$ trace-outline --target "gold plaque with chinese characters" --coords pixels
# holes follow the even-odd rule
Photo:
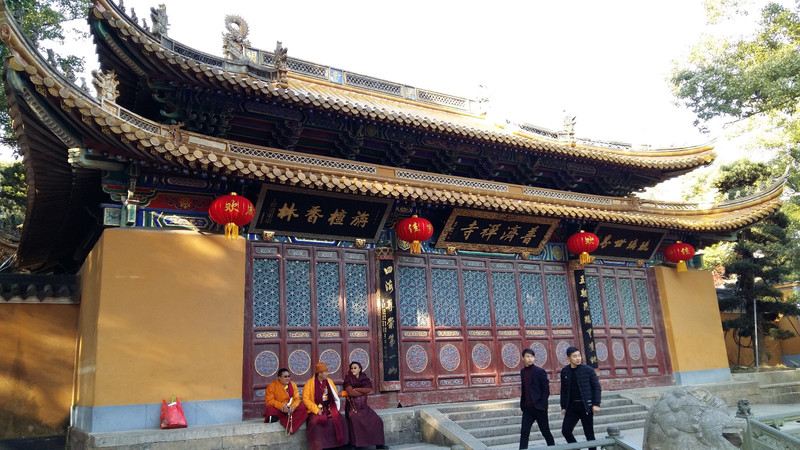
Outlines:
[[[445,225],[436,244],[436,248],[446,248],[450,246],[456,246],[460,249],[493,252],[518,253],[527,252],[534,255],[540,254],[558,223],[556,219],[456,208],[452,212]]]

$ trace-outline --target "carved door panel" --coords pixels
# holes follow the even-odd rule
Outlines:
[[[365,250],[253,242],[249,246],[250,276],[246,291],[243,401],[245,418],[261,417],[264,410],[264,389],[275,377],[278,368],[287,367],[300,388],[313,374],[313,366],[318,361],[326,362],[333,380],[341,381],[351,360],[358,360],[372,379],[376,379],[375,362],[377,355],[377,345],[370,337],[377,333],[374,291],[374,274],[369,253]]]
[[[400,377],[403,391],[413,393],[433,390],[438,387],[437,370],[439,349],[434,338],[431,296],[437,297],[441,303],[446,303],[448,309],[449,325],[440,330],[445,334],[444,338],[449,338],[460,344],[460,332],[461,314],[458,302],[458,273],[454,268],[455,260],[451,258],[441,258],[442,268],[428,266],[428,258],[423,256],[410,256],[400,255],[397,260],[398,264],[396,290],[399,309],[398,314],[400,346]]]
[[[599,368],[601,377],[621,378],[663,375],[667,373],[666,360],[666,353],[662,351],[659,309],[654,301],[653,289],[645,269],[622,267],[599,267],[587,267],[585,271]]]
[[[494,387],[518,384],[522,348],[532,347],[536,354],[536,363],[545,368],[552,377],[563,362],[553,356],[573,343],[573,335],[566,264],[498,260],[438,255],[400,255],[397,260],[397,295],[401,344],[401,376],[403,392],[417,392],[465,387]]]

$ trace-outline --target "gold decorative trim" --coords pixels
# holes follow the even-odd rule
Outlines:
[[[416,331],[406,330],[408,331],[403,331],[403,336],[406,337],[425,337],[429,336],[427,331]]]
[[[260,332],[256,333],[255,337],[258,339],[277,338],[278,336],[278,332],[274,331],[270,331],[272,332]]]
[[[556,330],[552,330],[552,334],[557,335],[573,335],[572,330],[562,329],[554,329]]]
[[[545,336],[546,334],[545,330],[526,330],[526,335],[529,336]]]
[[[365,331],[350,331],[348,335],[352,338],[368,337],[368,333]]]
[[[289,332],[288,334],[290,338],[309,338],[310,336],[310,332],[301,332],[295,331],[293,332]]]
[[[436,331],[437,338],[438,337],[456,337],[461,336],[461,332],[460,331],[452,330],[438,330],[440,331]]]
[[[499,336],[517,336],[519,335],[519,331],[517,330],[499,330],[498,333]]]
[[[319,333],[319,336],[323,338],[336,338],[340,337],[340,332],[336,331],[323,331]]]
[[[486,330],[469,330],[468,333],[469,336],[490,336],[490,331]]]

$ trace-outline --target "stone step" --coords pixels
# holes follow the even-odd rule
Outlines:
[[[418,443],[414,444],[410,444],[394,445],[389,448],[396,450],[449,450],[452,448],[449,446],[440,446],[432,444],[422,443]]]
[[[470,428],[465,427],[465,424],[458,422],[456,423],[475,437],[480,439],[488,437],[510,434],[520,434],[521,419],[512,423],[494,424],[489,423],[479,424],[472,423]],[[594,423],[596,427],[601,425],[604,429],[609,425],[637,421],[644,421],[649,413],[646,410],[634,413],[603,415],[598,415],[594,417]],[[559,412],[558,417],[550,416],[549,421],[552,427],[557,426],[560,430],[560,425],[562,421],[562,417]]]
[[[493,403],[487,408],[466,407],[462,406],[441,408],[439,411],[453,421],[472,419],[480,417],[495,417],[521,415],[522,413],[519,408],[519,400],[508,401]],[[630,400],[618,396],[610,399],[603,398],[602,410],[613,408],[634,405]],[[550,411],[560,411],[561,406],[557,396],[554,402],[551,397],[550,403],[548,405]]]
[[[468,412],[501,409],[505,408],[510,409],[519,408],[519,397],[508,399],[489,402],[482,402],[455,404],[448,404],[439,408],[439,411],[446,414],[461,412]],[[602,397],[602,405],[628,404],[632,402],[629,399],[622,397],[617,393],[612,392],[603,392]],[[548,404],[552,408],[559,409],[560,403],[560,396],[556,395],[550,395]]]
[[[482,438],[478,438],[483,444],[490,448],[512,444],[519,444],[520,434],[520,430],[518,426],[516,432],[508,434]],[[622,430],[635,429],[644,428],[645,419],[614,423]],[[534,423],[530,436],[530,443],[544,439]],[[608,425],[599,426],[596,422],[594,428],[596,437],[600,437],[605,436]],[[558,440],[561,435],[560,430],[560,422],[556,423],[551,422],[551,431],[554,437]],[[578,423],[575,428],[573,433],[578,441],[585,439],[581,425]]]
[[[517,409],[513,411],[505,410],[496,410],[484,411],[479,414],[457,413],[448,415],[448,418],[453,421],[466,430],[477,428],[495,426],[501,426],[515,423],[519,424],[521,420],[521,411]],[[643,412],[646,414],[647,410],[643,405],[628,405],[609,408],[602,408],[600,413],[595,416],[597,421],[601,417],[608,416],[619,417],[628,414],[633,414],[637,416]],[[562,417],[560,411],[555,411],[551,410],[548,415],[549,421],[560,421]]]

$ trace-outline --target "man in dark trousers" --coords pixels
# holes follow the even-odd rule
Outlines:
[[[524,367],[520,372],[522,388],[520,404],[522,412],[522,418],[520,444],[519,449],[528,449],[529,437],[533,422],[536,422],[548,446],[556,445],[549,427],[548,416],[549,382],[546,371],[534,364],[535,354],[532,349],[527,348],[522,351]]]
[[[561,432],[569,444],[577,442],[572,432],[579,419],[582,425],[587,441],[591,441],[595,439],[593,427],[593,415],[599,412],[601,400],[601,387],[594,369],[582,363],[581,352],[575,347],[567,347],[566,354],[570,364],[564,367],[560,373],[561,386],[560,393],[561,412],[564,417]]]

